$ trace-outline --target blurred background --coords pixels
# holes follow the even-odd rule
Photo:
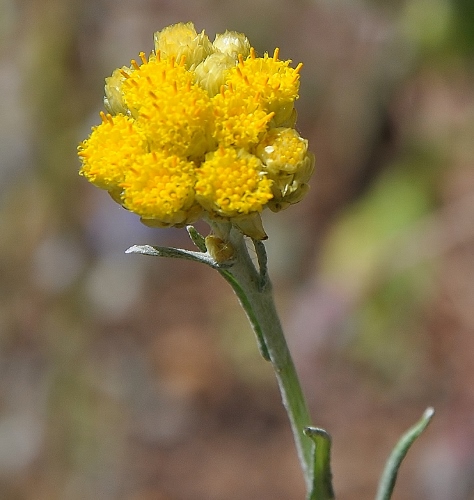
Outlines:
[[[245,32],[259,53],[281,47],[281,58],[303,63],[298,129],[316,155],[317,168],[309,195],[302,203],[278,214],[265,214],[270,268],[279,308],[316,425],[332,433],[334,486],[339,500],[372,499],[385,460],[399,436],[432,404],[438,413],[424,436],[414,445],[401,469],[393,500],[474,500],[474,3],[469,0],[173,0],[0,0],[0,448],[0,498],[8,500],[286,500],[304,498],[302,477],[271,367],[259,357],[253,335],[232,291],[216,272],[197,264],[123,254],[134,243],[191,247],[184,230],[150,230],[78,175],[77,145],[99,121],[105,76],[153,46],[153,32],[180,21],[193,21],[198,31],[205,29],[211,38],[227,29]]]

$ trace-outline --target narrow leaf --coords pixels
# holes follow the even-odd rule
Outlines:
[[[178,258],[202,263],[206,264],[215,269],[220,270],[230,266],[225,264],[218,264],[208,253],[198,252],[182,249],[167,247],[159,247],[148,245],[134,245],[124,252],[130,254],[138,254],[163,257]]]
[[[314,441],[314,455],[312,477],[312,488],[306,500],[332,500],[335,498],[332,484],[332,476],[330,462],[331,436],[325,430],[314,427],[308,427],[304,429],[304,434]]]
[[[190,226],[186,226],[187,231],[191,239],[198,249],[202,252],[206,252],[207,250],[206,246],[205,239],[195,228],[194,226],[188,225]]]
[[[425,410],[425,411],[421,419],[411,428],[406,432],[398,442],[392,452],[387,462],[380,481],[378,490],[376,500],[390,500],[396,481],[399,468],[409,449],[414,442],[426,428],[430,422],[434,414],[434,409],[430,407]]]

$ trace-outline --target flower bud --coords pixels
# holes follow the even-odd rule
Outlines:
[[[221,86],[225,84],[226,71],[235,65],[235,60],[230,56],[221,52],[217,52],[209,56],[195,68],[196,80],[199,85],[207,91],[210,97],[215,96],[220,90]]]
[[[213,43],[214,48],[223,53],[230,56],[236,60],[240,54],[244,59],[247,58],[250,53],[250,42],[244,34],[226,30],[226,32],[222,34],[217,34]]]
[[[130,69],[124,67],[120,69],[115,69],[111,76],[105,79],[105,90],[104,105],[106,109],[110,114],[115,115],[120,113],[125,115],[129,113],[129,111],[123,99],[122,86],[125,79],[122,72]]]
[[[160,53],[161,58],[169,58],[174,57],[178,63],[184,55],[185,59],[185,67],[188,69],[193,69],[210,54],[214,52],[213,46],[204,31],[198,35],[192,22],[187,23],[180,23],[167,27],[161,31],[154,34],[154,44],[156,53]]]
[[[214,235],[208,235],[205,239],[206,248],[210,256],[219,264],[230,260],[234,257],[235,251],[233,247],[230,242],[224,240]]]
[[[292,128],[275,128],[270,130],[256,148],[256,155],[262,162],[269,178],[273,181],[272,188],[273,197],[268,204],[269,208],[274,211],[278,211],[300,201],[304,196],[308,189],[307,183],[314,170],[314,155],[308,152],[308,142],[304,139]]]

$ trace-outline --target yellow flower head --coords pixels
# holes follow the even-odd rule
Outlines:
[[[197,171],[197,180],[195,188],[197,198],[201,205],[212,215],[223,217],[235,217],[261,211],[267,202],[272,198],[271,189],[271,182],[263,172],[261,161],[256,156],[252,155],[243,149],[225,148],[221,146],[218,150],[207,154],[205,160]]]
[[[267,113],[262,107],[260,100],[250,95],[236,91],[231,87],[225,90],[223,86],[221,92],[212,99],[215,119],[215,137],[219,144],[226,146],[231,146],[245,148],[250,150],[252,146],[257,144],[260,139],[268,128],[268,124],[274,115],[274,113]]]
[[[93,129],[90,137],[79,145],[78,153],[84,163],[80,173],[96,186],[111,191],[118,190],[127,172],[134,166],[136,162],[146,151],[147,144],[146,137],[133,120],[123,115],[112,116],[101,113],[102,123]]]
[[[272,56],[258,57],[245,35],[228,31],[217,36],[212,44],[204,32],[198,34],[191,23],[180,23],[155,33],[155,51],[148,57],[140,52],[139,62],[132,60],[130,66],[117,69],[106,79],[104,104],[109,114],[102,113],[102,122],[78,148],[82,163],[81,174],[98,187],[108,190],[125,208],[139,215],[145,224],[161,227],[172,226],[179,227],[202,217],[230,221],[243,232],[255,238],[264,238],[265,234],[260,221],[260,213],[267,207],[276,211],[300,200],[308,189],[307,183],[314,167],[314,158],[307,150],[307,142],[294,131],[295,116],[294,103],[298,97],[300,65],[293,69],[288,61],[279,61],[278,48]]]
[[[127,75],[122,85],[123,99],[139,127],[147,136],[151,150],[166,150],[185,157],[196,157],[204,154],[211,145],[206,142],[209,137],[212,124],[212,113],[209,96],[206,91],[194,82],[194,74],[186,69],[183,64],[177,65],[173,57],[169,59],[161,59],[160,53],[148,62],[142,54],[143,64]]]
[[[194,210],[190,211],[194,204],[195,165],[180,157],[160,151],[154,151],[142,155],[138,158],[133,167],[128,171],[122,184],[123,190],[122,198],[124,207],[136,213],[146,220],[150,219],[159,220],[162,226],[178,226],[190,222],[199,211]]]
[[[243,57],[239,57],[239,63],[229,71],[228,84],[240,92],[258,96],[266,111],[275,113],[274,122],[279,126],[289,119],[293,111],[294,101],[298,98],[299,82],[299,72],[302,67],[302,63],[294,69],[289,66],[290,61],[282,61],[278,60],[279,50],[275,50],[273,57],[269,57],[267,53],[261,58],[256,57],[255,49],[251,49],[249,57],[244,61]]]

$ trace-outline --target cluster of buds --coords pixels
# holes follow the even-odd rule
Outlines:
[[[140,52],[140,62],[132,60],[130,66],[117,69],[106,81],[104,101],[107,113],[101,112],[102,123],[92,129],[90,136],[78,148],[82,163],[81,174],[95,185],[108,191],[115,200],[127,209],[139,215],[145,224],[160,227],[181,227],[202,217],[217,221],[230,221],[248,235],[256,239],[266,238],[259,215],[265,207],[277,211],[301,200],[309,188],[307,184],[314,168],[314,157],[308,150],[308,144],[295,130],[296,113],[294,102],[298,97],[300,64],[293,69],[288,61],[279,60],[279,51],[259,57],[243,34],[228,31],[218,35],[212,44],[204,31],[198,35],[192,23],[179,23],[154,34],[155,48],[149,57]]]

